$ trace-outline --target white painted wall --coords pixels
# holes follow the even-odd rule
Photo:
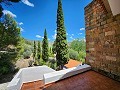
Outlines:
[[[19,71],[8,85],[7,88],[9,90],[20,90],[22,86],[23,83],[31,82],[39,80],[43,80],[43,74],[48,73],[56,71],[46,66],[38,66],[36,67],[32,67],[20,69]]]
[[[71,68],[58,71],[44,74],[44,79],[43,79],[45,84],[47,84],[58,81],[59,80],[72,76],[83,72],[91,69],[91,66],[84,64],[86,65],[80,65],[76,67]]]
[[[68,69],[57,71],[54,70],[46,66],[31,67],[27,68],[20,69],[19,71],[12,80],[7,87],[8,89],[9,90],[20,90],[22,86],[23,83],[31,82],[39,80],[43,80],[44,82],[44,84],[52,83],[53,82],[69,77],[77,74],[91,69],[92,68],[88,65],[79,65],[79,66]]]

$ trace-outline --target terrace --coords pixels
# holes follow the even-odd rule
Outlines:
[[[19,71],[12,80],[9,84],[8,86],[8,90],[20,90],[20,89],[24,90],[32,88],[36,90],[37,87],[38,89],[40,85],[41,88],[41,86],[43,87],[49,84],[53,83],[57,81],[62,80],[68,77],[78,74],[91,69],[91,67],[90,66],[85,64],[86,65],[79,65],[76,67],[75,67],[68,69],[57,71],[54,70],[46,66],[43,66],[33,67],[20,69]]]
[[[86,54],[87,52],[86,59],[86,63],[88,64],[80,65],[76,66],[78,67],[73,67],[68,69],[57,71],[54,70],[46,66],[44,66],[34,67],[21,69],[15,76],[8,86],[8,90],[59,90],[81,90],[79,89],[86,90],[108,90],[106,89],[113,90],[119,90],[120,88],[120,83],[117,81],[120,81],[120,51],[119,47],[120,43],[119,44],[120,37],[119,39],[120,31],[120,12],[119,5],[120,1],[116,0],[116,2],[113,0],[93,0],[89,5],[85,7],[86,30]]]

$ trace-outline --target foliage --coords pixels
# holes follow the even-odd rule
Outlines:
[[[0,22],[0,74],[4,74],[8,73],[12,71],[14,71],[14,67],[13,63],[14,64],[16,60],[18,55],[19,49],[17,48],[19,40],[20,40],[20,29],[17,25],[17,22],[9,15],[5,15],[5,17],[4,17],[2,22]]]
[[[50,59],[49,57],[49,59],[48,66],[53,69],[56,69],[57,65],[55,58]]]
[[[13,67],[14,67],[13,63],[15,58],[16,58],[17,53],[15,52],[0,52],[0,74],[6,74],[15,70],[14,69]]]
[[[38,45],[37,54],[37,59],[40,59],[41,57],[41,48],[40,41],[38,41]]]
[[[79,59],[79,55],[78,52],[72,49],[69,49],[69,58],[71,59],[78,60]]]
[[[64,19],[63,15],[62,6],[61,0],[58,0],[58,4],[57,15],[57,29],[56,44],[56,48],[57,46],[56,51],[57,55],[56,56],[57,62],[57,66],[61,67],[60,68],[61,70],[63,66],[66,62],[67,64],[68,58],[68,48],[67,44],[66,31],[64,25]]]
[[[56,39],[53,44],[52,50],[53,54],[56,54]]]
[[[17,25],[17,22],[8,14],[6,15],[5,16],[3,22],[0,23],[0,43],[1,41],[0,46],[0,50],[4,50],[8,45],[13,45],[17,46],[20,39],[20,29]]]
[[[69,47],[71,49],[78,52],[78,59],[76,60],[79,60],[83,62],[85,61],[86,53],[85,47],[86,49],[85,45],[86,47],[84,40],[80,40],[78,39],[73,41],[72,41]],[[69,51],[69,56],[71,59],[70,53]]]
[[[0,6],[0,16],[1,18],[3,14],[2,10],[3,12],[3,9],[1,5]]]
[[[34,60],[36,56],[36,42],[34,40],[34,46],[33,55]]]
[[[53,50],[52,52],[52,47],[50,47],[49,50],[49,57],[54,57]]]
[[[46,28],[44,32],[44,37],[42,43],[42,58],[45,62],[48,61],[49,56],[48,43],[47,33]]]
[[[80,51],[79,54],[79,60],[83,62],[84,63],[85,62],[86,52],[84,51]]]
[[[81,51],[85,51],[86,46],[85,48],[85,42],[82,40],[77,39],[77,40],[72,41],[70,45],[70,48],[78,52],[79,53]]]
[[[26,59],[30,58],[32,52],[29,50],[27,50],[23,53],[24,59]]]
[[[29,67],[32,67],[33,61],[31,60],[27,63],[29,63]]]
[[[22,58],[23,55],[23,58],[29,58],[31,56],[33,49],[32,42],[29,41],[23,38],[20,38],[19,45],[17,47],[19,50],[18,54],[19,52],[18,58]]]

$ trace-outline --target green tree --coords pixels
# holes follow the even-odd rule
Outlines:
[[[59,66],[59,70],[60,68],[61,70],[64,65],[65,64],[67,63],[68,59],[68,48],[67,44],[66,31],[64,25],[64,19],[63,15],[62,6],[61,0],[58,0],[58,4],[57,15],[57,29],[56,44],[56,49],[57,55],[56,56],[57,62],[57,66]]]
[[[71,48],[69,49],[71,49],[78,52],[79,56],[78,55],[79,58],[77,59],[83,62],[85,61],[86,53],[86,48],[85,50],[86,47],[85,42],[86,41],[82,40],[77,39],[77,40],[72,41],[69,47]],[[73,56],[72,52],[70,53],[69,51],[69,56],[70,58],[72,54],[72,58]],[[75,56],[75,53],[74,54]],[[76,54],[77,56],[77,53]]]
[[[49,51],[51,55],[52,52],[52,48],[50,46]]]
[[[86,41],[82,40],[77,39],[77,40],[72,41],[70,45],[70,48],[78,52],[79,53],[81,51],[85,51],[85,47],[86,49],[85,45],[86,47],[85,42]]]
[[[69,49],[69,57],[70,59],[79,60],[79,56],[78,52],[72,49]]]
[[[37,58],[40,59],[41,57],[41,48],[40,41],[38,41],[38,45],[37,54]]]
[[[3,22],[0,23],[0,50],[2,50],[7,49],[5,48],[9,45],[12,45],[17,46],[20,39],[20,29],[17,25],[17,22],[8,14],[4,16],[4,18]]]
[[[53,54],[56,54],[56,39],[53,44],[52,49]]]
[[[36,57],[36,42],[34,40],[34,45],[33,56],[34,61]]]
[[[16,21],[8,14],[4,16],[3,21],[4,22],[0,22],[0,75],[5,74],[14,70],[13,67],[14,69],[14,64],[16,60],[18,55],[19,49],[17,48],[19,40],[20,40],[20,28],[18,26]]]
[[[44,38],[42,42],[42,58],[45,62],[48,61],[49,55],[48,43],[47,32],[45,28],[44,34]]]

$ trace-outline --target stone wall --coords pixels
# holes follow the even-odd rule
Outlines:
[[[113,16],[110,12],[108,13],[102,1],[100,0],[93,0],[90,4],[85,7],[85,14],[86,32],[86,63],[91,65],[93,70],[97,71],[114,79],[120,81],[120,14]]]

